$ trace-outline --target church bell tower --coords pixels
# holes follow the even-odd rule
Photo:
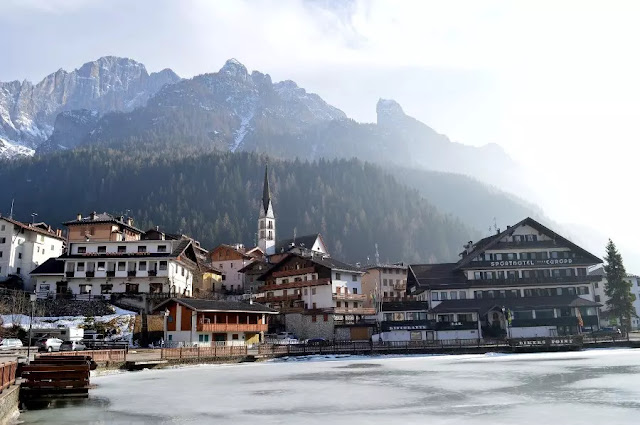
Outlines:
[[[259,237],[258,246],[264,253],[266,255],[270,255],[275,254],[275,238],[276,234],[275,221],[275,217],[271,200],[268,176],[268,170],[265,166],[265,173],[263,191],[261,206],[258,221],[258,233]]]

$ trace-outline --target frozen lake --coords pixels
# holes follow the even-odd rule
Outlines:
[[[20,420],[26,424],[257,424],[426,424],[434,425],[497,424],[636,424],[640,415],[640,350],[619,349],[565,353],[415,357],[346,358],[323,361],[293,359],[289,361],[252,364],[201,366],[120,374],[91,378],[98,388],[91,391],[90,399],[62,408],[22,413]]]

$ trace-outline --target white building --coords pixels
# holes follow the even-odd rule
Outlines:
[[[246,251],[242,244],[229,245],[225,244],[221,244],[209,253],[209,257],[211,265],[219,270],[223,273],[222,288],[219,289],[225,292],[236,294],[245,293],[244,286],[245,284],[244,273],[242,269],[256,260],[262,258],[262,251],[258,248]]]
[[[0,281],[12,274],[21,277],[25,285],[24,289],[29,291],[33,289],[34,283],[29,276],[31,272],[50,258],[59,256],[63,254],[65,240],[60,230],[55,230],[43,223],[31,224],[26,224],[10,218],[0,216]]]
[[[69,294],[85,296],[107,296],[113,293],[127,293],[175,294],[188,297],[192,295],[193,275],[197,265],[197,259],[192,240],[147,240],[80,242],[71,243],[67,253],[57,259],[63,263],[63,275],[57,275],[61,269],[59,263],[46,264],[32,273],[37,283],[36,289],[40,296],[59,294]]]
[[[610,299],[605,295],[605,288],[607,283],[606,276],[603,267],[598,267],[588,273],[591,276],[595,276],[599,278],[594,284],[595,301],[602,304],[600,319],[600,324],[604,327],[619,326],[618,319],[607,314],[606,302]],[[635,295],[634,307],[637,315],[640,316],[640,277],[632,274],[628,274],[627,279],[631,284],[631,293]],[[640,329],[640,317],[631,317],[631,326],[634,331]]]

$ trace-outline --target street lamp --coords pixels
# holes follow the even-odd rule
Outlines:
[[[164,312],[164,341],[162,345],[165,346],[166,346],[167,342],[168,326],[168,318],[170,314],[170,312],[167,307]]]
[[[30,317],[28,337],[27,352],[27,363],[30,363],[30,349],[32,342],[32,325],[34,313],[35,305],[37,299],[37,295],[35,292],[30,294],[30,307],[31,305],[30,313]]]

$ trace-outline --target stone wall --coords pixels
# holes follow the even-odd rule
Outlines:
[[[13,385],[3,390],[0,396],[0,425],[15,423],[19,413],[18,407],[19,405],[19,395],[20,385]]]
[[[297,338],[302,340],[314,338],[323,338],[329,340],[334,340],[334,325],[332,315],[327,315],[327,321],[324,320],[324,315],[316,315],[316,322],[313,322],[312,315],[306,315],[298,313],[285,314],[285,328],[287,332],[293,332],[297,337]]]

